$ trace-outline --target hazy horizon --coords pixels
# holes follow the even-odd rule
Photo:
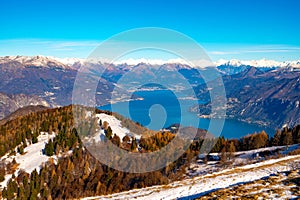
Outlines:
[[[15,55],[23,55],[30,56],[39,55],[52,56],[62,58],[69,57],[86,58],[102,42],[121,32],[136,28],[147,27],[161,27],[174,30],[186,35],[194,40],[203,47],[211,59],[215,61],[222,59],[256,60],[265,59],[278,61],[299,60],[300,46],[299,28],[298,24],[300,1],[294,1],[223,1],[218,0],[210,1],[193,1],[189,2],[171,1],[132,2],[116,1],[103,2],[90,0],[82,2],[78,1],[64,2],[54,0],[41,3],[37,1],[6,1],[2,2],[3,9],[1,13],[0,56]],[[130,45],[130,42],[138,41],[143,38],[136,37],[132,40],[116,41],[116,47]],[[180,48],[188,48],[178,41],[171,41],[171,45],[175,44]],[[155,59],[162,59],[160,54],[156,54]],[[140,56],[139,58],[147,58],[147,55]]]

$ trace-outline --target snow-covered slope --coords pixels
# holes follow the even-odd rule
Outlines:
[[[246,167],[239,167],[214,173],[185,180],[172,183],[167,185],[160,186],[146,187],[148,188],[137,189],[105,196],[94,197],[84,198],[87,199],[155,199],[193,199],[205,194],[213,191],[217,189],[225,188],[237,184],[241,184],[267,177],[274,173],[280,172],[292,169],[292,163],[297,161],[298,163],[300,160],[300,154],[295,156],[289,156],[277,159],[269,160],[256,164],[247,165]]]
[[[38,141],[37,143],[28,145],[24,150],[24,153],[22,154],[17,153],[16,155],[11,155],[7,154],[3,156],[0,160],[5,163],[12,162],[14,158],[15,160],[18,165],[14,173],[17,177],[19,171],[22,170],[26,171],[27,173],[31,173],[35,168],[39,173],[40,166],[44,163],[48,161],[49,157],[43,154],[43,149],[45,148],[45,144],[47,143],[49,139],[51,139],[55,137],[54,133],[50,134],[43,132],[38,136]],[[7,182],[12,176],[12,174],[7,174],[4,181],[0,183],[0,188],[2,188],[6,186]],[[55,156],[52,157],[55,158]]]
[[[111,115],[107,115],[107,114],[102,113],[100,114],[96,114],[96,118],[97,116],[99,121],[102,120],[102,123],[106,121],[108,123],[112,130],[113,134],[115,134],[119,136],[121,140],[122,140],[124,136],[129,135],[129,136],[133,136],[137,139],[140,139],[140,136],[132,133],[127,128],[123,127],[120,120],[119,120],[115,117]],[[104,133],[104,131],[102,130],[100,130],[99,136],[94,137],[96,140],[97,142],[100,137],[100,141],[102,137],[103,139]]]

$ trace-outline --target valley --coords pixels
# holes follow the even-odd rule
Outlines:
[[[286,171],[295,171],[295,164],[299,163],[299,125],[298,97],[299,89],[299,73],[295,67],[283,67],[257,68],[249,66],[219,66],[228,99],[226,107],[227,116],[220,136],[208,131],[210,120],[219,123],[223,122],[210,111],[211,103],[207,88],[197,70],[183,64],[169,64],[154,66],[144,64],[134,65],[121,64],[108,67],[102,76],[96,90],[96,104],[100,109],[93,115],[93,108],[88,108],[86,113],[78,106],[64,106],[71,104],[72,91],[78,68],[86,64],[79,59],[73,63],[63,64],[55,58],[39,57],[4,57],[0,63],[1,121],[0,153],[1,157],[0,175],[2,195],[8,199],[24,196],[32,198],[39,196],[50,199],[77,198],[85,197],[89,199],[130,199],[134,198],[143,199],[184,199],[205,198],[209,196],[222,196],[231,187],[243,189],[244,185],[271,179],[274,174],[282,174]],[[179,158],[163,168],[155,171],[136,174],[121,172],[99,162],[101,144],[109,141],[124,151],[143,154],[159,150],[175,139],[178,124],[183,125],[181,132],[188,138],[191,132],[198,132],[190,146]],[[132,68],[134,77],[143,72],[143,78],[156,79],[154,71],[159,69],[163,75],[178,70],[190,83],[198,99],[188,98],[189,91],[181,85],[174,85],[168,90],[153,84],[129,94],[128,88],[134,87],[134,83],[122,84],[117,80]],[[114,157],[111,164],[125,165],[130,169],[137,168],[136,164]],[[75,128],[72,109],[79,109],[80,127]],[[107,64],[95,62],[92,69],[99,67],[103,69]],[[286,193],[288,198],[297,195],[294,189]],[[156,115],[160,109],[164,109],[165,115]],[[171,91],[173,89],[183,95],[178,97]],[[181,143],[175,144],[169,148],[178,148]],[[172,157],[171,152],[166,152],[166,157]],[[97,73],[93,72],[91,78],[95,78]],[[147,165],[139,166],[148,170]]]
[[[293,200],[300,199],[300,25],[300,0],[241,0],[237,1],[221,0],[194,0],[190,1],[174,0],[133,1],[115,0],[70,1],[2,0],[0,8],[0,200],[209,200]]]
[[[92,68],[100,71],[105,69],[96,90],[96,105],[102,106],[111,103],[118,103],[132,99],[143,99],[138,96],[132,97],[126,90],[127,85],[123,85],[117,81],[130,70],[132,75],[138,77],[138,74],[143,74],[143,79],[151,79],[156,80],[154,71],[159,70],[162,76],[177,70],[185,79],[189,81],[201,103],[197,106],[197,102],[192,100],[188,110],[201,117],[205,117],[209,116],[215,118],[214,113],[210,113],[210,98],[206,87],[198,71],[186,65],[180,64],[174,64],[154,65],[142,63],[137,65],[120,64],[107,66],[108,64],[97,61],[93,61],[93,63],[87,63],[83,60],[77,59],[68,59],[66,60],[40,56],[31,57],[21,56],[9,56],[0,58],[0,96],[1,100],[0,107],[0,118],[3,118],[20,108],[30,105],[42,105],[48,107],[54,107],[68,105],[72,103],[72,89],[76,76],[77,70],[86,65],[92,65]],[[266,130],[270,127],[274,129],[281,128],[284,126],[293,126],[299,123],[298,95],[299,91],[299,74],[297,62],[283,63],[269,63],[265,61],[254,63],[256,67],[252,67],[246,63],[229,61],[229,62],[218,63],[217,67],[222,76],[228,100],[227,107],[227,118],[245,122],[245,123],[256,124],[264,128],[250,129],[245,134],[255,131]],[[173,85],[171,89],[180,88],[181,86]],[[177,120],[167,124],[178,123]],[[183,87],[181,93],[185,93]],[[204,124],[201,128],[207,128]],[[113,99],[111,96],[112,92],[114,95]],[[135,117],[134,121],[139,121]],[[177,82],[169,80],[173,83]],[[141,119],[141,123],[145,122]]]
[[[185,199],[192,199],[207,195],[220,195],[223,188],[243,186],[252,182],[274,176],[273,174],[293,173],[297,176],[300,161],[299,154],[300,144],[299,126],[289,129],[285,128],[270,138],[265,132],[250,135],[237,139],[214,138],[204,130],[199,132],[185,153],[176,160],[163,168],[152,172],[138,173],[127,173],[116,170],[99,162],[93,149],[95,144],[103,144],[109,142],[128,152],[143,154],[158,150],[167,145],[180,133],[168,131],[152,131],[122,116],[106,111],[96,110],[93,115],[93,108],[86,108],[78,106],[72,108],[80,111],[83,123],[78,130],[74,129],[74,124],[71,105],[66,107],[43,110],[32,113],[20,115],[0,126],[1,134],[0,147],[1,159],[0,178],[3,197],[9,199],[24,196],[32,199],[37,197],[57,199],[71,198],[104,199],[110,198],[117,199],[130,199],[134,198],[145,199],[172,199],[176,198]],[[88,133],[84,131],[87,127],[86,121],[92,125]],[[129,168],[136,166],[135,162],[127,162]],[[209,154],[203,153],[203,145],[208,148]],[[115,162],[124,163],[115,157]],[[297,195],[294,189],[290,196]],[[210,150],[210,142],[214,144]],[[136,133],[142,133],[140,137]],[[179,146],[175,144],[175,148]]]

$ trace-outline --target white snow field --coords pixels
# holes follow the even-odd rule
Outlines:
[[[267,159],[263,156],[259,156],[265,152],[273,152],[273,156],[277,152],[284,156],[288,155],[288,153],[296,149],[300,148],[300,144],[293,144],[295,145],[285,146],[278,146],[270,147],[255,149],[256,150],[241,151],[233,153],[234,155],[234,160],[231,166],[225,166],[226,169],[235,168],[233,167],[242,166],[248,167],[246,166],[252,166],[249,164],[258,164],[262,161],[266,160]],[[205,155],[200,153],[199,158],[200,158],[197,162],[193,163],[191,163],[189,167],[187,169],[187,175],[190,179],[191,178],[198,175],[204,175],[209,174],[223,170],[224,170],[224,167],[220,166],[217,165],[218,161],[208,161],[207,164],[203,164],[202,160]],[[215,157],[220,157],[219,153],[211,153],[208,155]]]
[[[17,177],[19,171],[22,169],[28,173],[31,173],[35,168],[39,173],[40,166],[47,161],[50,157],[43,154],[42,150],[45,148],[45,145],[48,141],[51,137],[51,139],[55,137],[55,133],[49,134],[46,132],[42,132],[38,137],[38,142],[34,144],[28,145],[24,150],[24,154],[22,154],[22,155],[18,153],[14,155],[9,156],[9,154],[4,155],[0,160],[2,162],[9,162],[13,161],[14,158],[18,165],[14,173]],[[7,182],[12,176],[12,174],[7,174],[4,181],[0,183],[0,188],[2,188],[6,186]],[[56,156],[52,156],[56,161]]]
[[[115,134],[119,136],[121,140],[122,140],[124,136],[129,135],[133,135],[136,139],[140,139],[140,136],[138,135],[132,134],[127,128],[122,126],[120,119],[119,121],[115,116],[104,114],[106,113],[102,113],[100,114],[96,114],[96,117],[98,117],[99,121],[102,120],[102,124],[104,121],[108,122],[108,123],[112,130],[113,134]],[[103,130],[100,130],[100,138],[97,134],[94,138],[96,142],[97,141],[101,140],[105,134]]]
[[[238,167],[217,172],[184,180],[171,183],[167,185],[163,185],[155,186],[118,193],[103,196],[83,198],[87,200],[92,199],[153,199],[160,199],[168,200],[171,199],[192,199],[196,198],[213,191],[220,189],[229,187],[234,185],[241,184],[257,180],[266,177],[270,176],[272,174],[289,170],[293,167],[290,165],[294,162],[300,162],[300,155],[293,156],[288,156],[276,159],[267,160],[259,163]]]

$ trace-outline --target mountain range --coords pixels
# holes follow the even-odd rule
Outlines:
[[[209,102],[208,94],[208,90],[198,70],[192,67],[182,63],[164,63],[159,64],[151,63],[128,64],[124,63],[110,64],[95,60],[90,60],[88,63],[82,59],[74,58],[68,58],[64,59],[51,57],[37,56],[8,56],[4,57],[0,57],[0,119],[4,117],[18,109],[28,105],[41,105],[49,107],[56,107],[71,104],[73,87],[77,72],[80,67],[87,65],[92,65],[91,73],[97,76],[97,70],[103,71],[101,78],[97,87],[96,100],[97,105],[109,103],[112,91],[117,91],[121,101],[126,93],[127,85],[122,85],[119,80],[130,70],[135,79],[141,80],[156,80],[162,77],[169,77],[171,83],[178,83],[178,85],[173,84],[174,89],[184,89],[177,79],[187,79],[200,99],[206,98]],[[291,126],[299,122],[300,117],[299,106],[299,102],[300,86],[299,82],[300,72],[300,61],[293,61],[279,62],[262,59],[257,61],[221,60],[216,62],[217,68],[222,75],[228,99],[227,112],[228,117],[250,122],[272,124],[278,126],[288,125]],[[209,109],[209,103],[205,105],[195,106],[190,109],[193,111],[201,111],[201,114],[207,114]],[[170,73],[177,71],[184,76],[176,77],[170,78]],[[125,82],[130,82],[130,77],[126,77]]]
[[[296,69],[286,68],[282,68],[266,71],[253,67],[249,67],[237,74],[223,76],[223,81],[228,101],[227,104],[227,117],[236,119],[252,123],[256,123],[260,124],[273,126],[279,128],[283,126],[292,126],[300,122],[299,98],[300,90],[300,71]],[[195,89],[199,98],[206,100],[207,104],[196,105],[191,108],[192,111],[205,115],[213,115],[210,111],[211,103],[209,97],[209,92],[205,85],[200,85]]]

